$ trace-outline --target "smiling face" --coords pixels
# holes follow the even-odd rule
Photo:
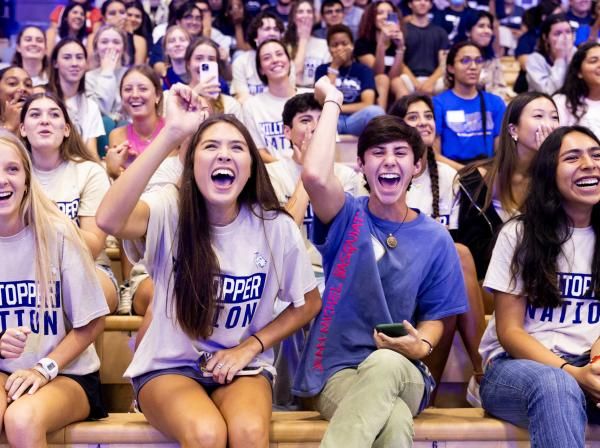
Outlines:
[[[115,26],[120,29],[124,29],[126,24],[127,18],[126,8],[124,4],[120,2],[113,2],[107,7],[106,12],[104,19],[106,24]]]
[[[76,33],[85,25],[85,12],[82,6],[74,6],[69,12],[67,16],[67,22],[69,29]]]
[[[166,35],[165,46],[165,51],[168,56],[173,60],[180,60],[184,59],[186,50],[190,42],[188,35],[179,28],[175,28],[174,30],[170,32]]]
[[[7,101],[11,102],[15,101],[23,103],[28,96],[32,94],[32,80],[25,70],[19,67],[13,67],[15,68],[8,69],[0,81],[0,102],[4,103]]]
[[[375,23],[376,28],[380,30],[385,27],[386,21],[387,23],[387,18],[389,13],[394,12],[393,7],[389,3],[385,2],[380,2],[377,6],[376,10]]]
[[[592,48],[587,51],[585,58],[582,63],[580,71],[580,76],[586,84],[590,90],[600,88],[600,45]]]
[[[13,236],[25,227],[21,216],[21,205],[25,196],[27,176],[22,159],[16,147],[3,139],[0,143],[0,236]]]
[[[142,12],[135,6],[131,6],[126,9],[127,26],[130,31],[133,32],[138,29],[141,25],[143,20]]]
[[[21,53],[22,58],[27,59],[36,59],[40,60],[44,57],[46,49],[46,42],[44,34],[41,30],[35,27],[28,27],[22,34],[17,46],[17,51]]]
[[[459,49],[456,55],[453,65],[447,67],[447,70],[454,75],[454,83],[466,86],[474,86],[478,83],[483,63],[483,59],[481,53],[478,48],[470,45],[468,45]]]
[[[63,112],[57,104],[49,98],[44,97],[35,100],[31,102],[20,127],[20,132],[22,137],[28,140],[33,152],[49,152],[58,151],[65,138],[70,135],[70,129],[66,122]]]
[[[127,114],[133,119],[157,115],[157,105],[160,99],[159,94],[156,90],[151,80],[138,71],[131,71],[123,80],[121,90],[121,95],[123,106]]]
[[[274,42],[269,42],[261,47],[259,53],[260,69],[260,73],[266,77],[269,82],[282,79],[288,77],[290,70],[290,61],[284,49],[280,43]]]
[[[238,198],[251,175],[252,160],[247,143],[241,133],[231,124],[224,122],[217,122],[206,129],[195,149],[194,160],[194,176],[197,187],[206,201],[210,219],[225,216],[227,220],[235,218],[238,208]]]
[[[257,47],[263,42],[267,40],[273,39],[277,40],[281,39],[281,33],[278,27],[275,19],[268,17],[262,19],[262,24],[257,30],[257,36],[255,40]]]
[[[580,221],[581,216],[591,215],[592,207],[600,201],[600,147],[595,140],[584,134],[574,131],[564,136],[559,152],[556,173],[556,182],[558,190],[562,197],[562,204],[566,213],[576,224],[589,225],[589,219],[587,224]]]
[[[413,177],[421,171],[421,161],[415,162],[413,150],[406,141],[399,140],[375,146],[368,148],[364,154],[364,162],[358,159],[359,166],[365,177],[370,190],[370,206],[373,211],[397,204],[398,202],[405,203],[407,189]]]
[[[416,128],[419,132],[426,146],[432,146],[434,142],[436,133],[436,129],[433,111],[429,107],[424,101],[417,101],[412,103],[408,106],[406,114],[404,118],[405,123]]]
[[[84,50],[79,44],[72,42],[63,46],[59,51],[57,55],[57,59],[54,67],[58,70],[59,77],[66,82],[71,83],[78,83],[82,78],[86,69],[86,60]]]
[[[549,99],[542,97],[533,100],[526,105],[522,111],[516,126],[510,125],[511,136],[517,137],[518,145],[525,149],[538,151],[539,147],[536,137],[537,133],[541,132],[542,125],[555,130],[559,125],[559,118],[557,109]]]
[[[180,25],[192,36],[198,36],[202,33],[203,27],[203,18],[202,13],[197,7],[193,7],[188,10],[181,18]]]
[[[492,25],[488,17],[482,16],[478,21],[472,28],[468,34],[471,40],[478,45],[483,48],[487,47],[491,42],[493,36],[493,32]]]

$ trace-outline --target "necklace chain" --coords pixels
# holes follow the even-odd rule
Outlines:
[[[406,205],[406,211],[403,218],[401,222],[396,229],[389,233],[386,239],[386,245],[391,249],[397,248],[398,242],[394,235],[401,227],[404,223],[407,217],[409,209],[408,205]]]

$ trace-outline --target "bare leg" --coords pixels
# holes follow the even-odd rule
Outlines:
[[[227,427],[219,411],[211,399],[200,385],[194,380],[181,375],[171,375],[167,374],[154,378],[144,385],[140,391],[139,396],[140,405],[148,421],[166,435],[174,438],[180,443],[182,448],[192,448],[225,447],[227,443]]]
[[[226,422],[228,431],[228,445],[232,448],[267,448],[269,444],[269,434],[272,409],[272,398],[271,387],[266,378],[261,375],[256,376],[240,377],[234,380],[230,385],[219,388],[212,394],[212,398],[222,414]]]
[[[391,91],[393,96],[395,100],[407,95],[410,93],[404,82],[401,77],[402,76],[398,76],[391,81]]]
[[[390,81],[388,76],[384,74],[380,74],[375,76],[375,81],[376,89],[377,93],[376,104],[382,107],[386,112],[387,108],[388,99],[390,88]]]
[[[152,300],[154,289],[152,278],[148,277],[141,282],[137,288],[134,295],[132,304],[133,310],[135,314],[140,316],[144,316]]]
[[[11,447],[16,448],[26,447],[37,448],[47,447],[46,434],[74,422],[83,420],[89,415],[90,409],[88,400],[82,387],[72,379],[63,376],[59,376],[32,395],[26,393],[8,406],[4,416],[4,422],[7,438]]]
[[[105,272],[100,269],[96,268],[96,272],[97,276],[102,288],[109,310],[110,314],[112,314],[116,311],[118,303],[118,296],[117,291],[114,284],[110,278]]]

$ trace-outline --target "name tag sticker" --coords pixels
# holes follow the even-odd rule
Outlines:
[[[384,58],[384,64],[387,68],[387,66],[392,66],[394,62],[394,56],[392,56],[386,55]]]
[[[446,118],[447,122],[452,123],[464,123],[466,120],[465,114],[464,110],[451,110],[446,112]]]

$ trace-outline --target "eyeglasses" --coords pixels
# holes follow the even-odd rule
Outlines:
[[[323,13],[323,15],[341,14],[343,13],[343,9],[339,8],[334,8],[336,9],[325,9]]]
[[[460,63],[467,66],[472,64],[473,62],[477,65],[481,65],[485,62],[482,56],[474,58],[466,56],[466,57],[461,58],[459,61]]]

